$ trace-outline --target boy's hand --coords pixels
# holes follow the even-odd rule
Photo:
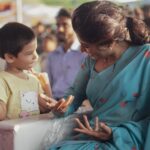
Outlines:
[[[83,116],[84,124],[77,118],[75,118],[75,120],[77,123],[79,127],[74,129],[74,131],[76,131],[90,136],[99,139],[97,140],[101,140],[105,141],[110,139],[112,135],[112,131],[110,127],[108,127],[105,123],[101,122],[100,123],[98,117],[95,118],[95,124],[94,128],[91,127],[88,120],[86,115]]]
[[[43,94],[40,94],[39,97],[39,105],[41,113],[45,113],[51,111],[55,106],[58,102],[54,99],[47,96]]]

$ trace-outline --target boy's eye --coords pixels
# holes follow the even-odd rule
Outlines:
[[[27,53],[27,55],[31,55],[33,53]]]
[[[26,55],[32,55],[34,53],[32,52],[27,52]]]

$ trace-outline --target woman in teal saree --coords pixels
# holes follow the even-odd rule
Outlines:
[[[72,95],[75,97],[74,101],[68,108],[64,105],[65,101],[60,99],[60,105],[57,104],[53,110],[58,113],[62,113],[66,116],[76,111],[84,99],[88,99],[94,109],[89,119],[85,114],[82,121],[78,118],[75,119],[78,125],[74,130],[80,134],[56,145],[52,145],[49,150],[126,150],[143,150],[145,142],[149,137],[147,133],[150,120],[150,45],[145,43],[149,43],[149,32],[143,22],[136,19],[127,17],[124,13],[123,8],[109,1],[93,1],[81,5],[74,11],[72,21],[73,27],[81,44],[81,49],[90,55],[86,58],[72,86],[68,91],[65,96]],[[130,38],[126,36],[130,33]]]

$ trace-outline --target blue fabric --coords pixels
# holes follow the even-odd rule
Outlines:
[[[144,150],[149,150],[150,148],[150,122],[149,124],[147,134],[145,144]]]
[[[107,123],[109,127],[111,127],[113,132],[113,136],[111,140],[104,142],[100,140],[96,141],[90,140],[90,137],[86,135],[82,135],[78,137],[78,140],[68,140],[61,143],[57,145],[53,145],[49,150],[54,150],[58,149],[63,150],[124,150],[144,150],[145,139],[150,137],[147,133],[150,120],[150,55],[150,45],[146,44],[141,46],[132,46],[127,49],[119,60],[113,65],[109,67],[101,72],[97,73],[94,68],[95,61],[87,57],[73,85],[68,92],[66,96],[70,94],[74,95],[75,99],[72,104],[69,108],[65,115],[68,115],[74,112],[80,105],[85,98],[89,99],[94,110],[91,115],[92,116],[90,122],[92,127],[94,124],[94,119],[97,115],[100,120]]]

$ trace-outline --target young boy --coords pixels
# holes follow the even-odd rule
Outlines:
[[[28,27],[24,25],[19,23],[14,22],[12,23],[8,23],[1,28],[0,31],[0,57],[4,58],[6,61],[7,65],[5,70],[0,72],[0,120],[17,118],[26,116],[39,114],[41,110],[41,112],[47,112],[46,105],[53,105],[57,103],[55,102],[50,100],[52,99],[45,97],[47,96],[42,97],[39,95],[43,92],[42,91],[40,84],[37,78],[33,75],[28,73],[24,70],[30,70],[38,59],[38,56],[36,52],[37,45],[37,41],[34,32]],[[43,103],[47,103],[45,104],[43,106]],[[40,104],[40,109],[39,107]]]

